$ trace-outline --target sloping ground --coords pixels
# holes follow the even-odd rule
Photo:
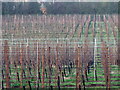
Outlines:
[[[56,63],[56,47],[61,45],[62,51],[59,52],[60,60],[64,59],[67,63],[68,62],[70,61],[66,58],[68,54],[67,49],[71,47],[73,49],[69,49],[69,53],[70,57],[69,58],[73,60],[76,53],[74,53],[75,49],[77,49],[72,47],[86,43],[84,39],[88,40],[88,42],[85,49],[88,48],[89,50],[92,49],[87,47],[90,47],[95,48],[93,47],[94,31],[95,33],[94,28],[96,31],[97,47],[97,53],[100,54],[101,50],[99,47],[101,47],[102,40],[107,42],[108,47],[114,47],[110,49],[114,57],[116,54],[117,56],[116,51],[116,41],[115,41],[117,37],[117,22],[116,20],[117,16],[113,16],[105,15],[105,20],[97,20],[96,25],[96,29],[94,26],[95,21],[91,19],[94,16],[89,17],[89,15],[82,15],[84,16],[76,15],[69,15],[61,16],[57,15],[59,16],[28,16],[26,19],[26,16],[23,16],[23,20],[26,21],[22,23],[21,24],[22,20],[20,16],[14,21],[14,17],[9,16],[7,20],[9,21],[3,22],[3,39],[7,39],[11,50],[9,54],[10,59],[8,60],[17,62],[16,67],[15,64],[16,63],[10,64],[10,74],[9,72],[10,77],[11,87],[16,87],[25,86],[25,88],[35,87],[39,85],[40,88],[44,84],[44,87],[48,87],[52,86],[53,87],[58,88],[58,83],[59,83],[60,88],[75,88],[76,86],[76,68],[75,64],[74,67],[70,69],[69,65],[63,66],[63,70],[60,72],[58,72],[55,65]],[[81,83],[83,88],[101,88],[106,87],[106,83],[104,77],[104,71],[103,67],[101,63],[101,58],[100,56],[96,54],[97,66],[97,80],[98,81],[94,80],[94,69],[92,66],[90,69],[90,73],[87,75],[88,79],[82,77]],[[52,54],[51,55],[52,59],[51,60],[53,65],[52,66],[52,74],[50,75],[49,74],[48,63],[44,68],[46,69],[42,70],[42,66],[40,63],[40,71],[39,79],[38,81],[37,70],[37,54],[38,49],[36,49],[37,47],[37,41],[40,45],[40,48],[51,46],[49,47],[54,47],[54,49],[51,49]],[[117,71],[119,70],[117,65],[111,65],[111,88],[120,88],[120,73]],[[3,59],[3,68],[2,72],[3,80],[3,87],[6,87],[6,82],[5,77],[6,79],[5,64]],[[21,57],[25,57],[23,59],[23,71],[21,70],[20,61],[19,63]],[[43,71],[44,71],[44,82],[43,84],[42,82],[42,78],[43,80],[41,73],[43,73]],[[30,50],[29,55],[28,55],[26,51],[28,50],[27,47],[28,45]],[[24,55],[20,55],[22,50],[23,49],[24,49]],[[40,53],[40,62],[41,64],[42,63],[41,56],[43,56]],[[59,73],[59,82],[58,82],[58,78],[56,74],[57,74]],[[116,59],[113,58],[112,60],[114,63]],[[24,48],[22,48],[21,50],[21,45],[22,43]],[[29,59],[28,61],[29,65],[28,66],[26,60]],[[6,16],[2,18],[5,19],[6,21]],[[48,58],[47,57],[45,61],[46,63]],[[99,19],[99,15],[98,14],[97,19]],[[87,54],[85,58],[88,58]],[[26,58],[26,56],[29,56],[29,58]],[[93,59],[93,56],[89,58]],[[52,82],[49,84],[50,80]],[[23,77],[22,79],[21,81],[21,77]],[[83,51],[85,51],[84,48]],[[16,49],[18,48],[19,50]],[[22,73],[23,75],[20,74]],[[40,52],[41,53],[41,49]]]
[[[95,69],[91,68],[90,69],[90,73],[88,75],[88,82],[85,78],[85,88],[106,88],[106,85],[104,77],[104,69],[103,71],[102,66],[100,62],[98,65],[97,63],[97,82],[94,78],[94,73],[93,73],[94,71],[93,70]],[[73,68],[72,67],[71,72],[67,72],[69,71],[67,67],[66,68],[66,76],[64,76],[64,82],[62,76],[60,78],[60,88],[75,88],[76,86],[76,75],[75,68]],[[111,82],[110,87],[113,88],[120,88],[120,73],[117,71],[120,70],[117,65],[111,65]],[[36,86],[36,79],[37,81],[36,75],[34,70],[33,69],[31,77],[27,78],[26,79],[24,75],[23,82],[23,87],[24,85],[27,89],[27,86],[29,89],[29,85],[27,81],[30,81],[31,86],[35,88]],[[14,68],[10,71],[12,72],[10,76],[12,77],[10,77],[11,79],[11,86],[14,87],[19,87],[20,85],[20,81],[19,83],[16,77],[15,68]],[[58,88],[57,85],[57,80],[58,80],[55,75],[56,75],[55,70],[54,68],[53,73],[51,77],[51,86],[54,88]],[[49,87],[49,74],[47,73],[45,73],[45,80],[44,85],[46,88]],[[20,69],[18,66],[18,71],[19,69],[18,73],[20,74]],[[39,82],[40,87],[43,85],[41,84],[43,83]],[[5,82],[5,79],[2,81]],[[4,86],[5,88],[5,83]]]

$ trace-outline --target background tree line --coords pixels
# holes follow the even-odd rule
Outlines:
[[[95,3],[91,2],[59,2],[51,3],[48,2],[44,3],[44,5],[47,9],[47,14],[94,14],[96,10],[96,13],[101,14],[114,14],[118,13],[119,9],[118,7],[120,7],[119,3],[115,2],[93,2]],[[21,2],[3,2],[2,5],[2,13],[3,15],[10,14],[42,14],[40,10],[40,5],[42,5],[36,2],[23,2],[25,3]]]

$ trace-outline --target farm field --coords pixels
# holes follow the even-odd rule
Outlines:
[[[120,77],[118,61],[118,15],[113,14],[97,15],[88,14],[84,15],[75,14],[71,15],[64,14],[66,15],[4,15],[2,18],[2,40],[3,44],[2,71],[2,88],[31,88],[29,89],[36,88],[48,88],[52,89],[56,88],[60,89],[61,88],[77,88],[77,89],[81,88],[85,89],[86,88],[116,88],[116,89],[120,88]]]

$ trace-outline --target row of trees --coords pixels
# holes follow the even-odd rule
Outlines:
[[[118,13],[118,6],[119,6],[117,2],[93,2],[95,3],[91,2],[57,2],[53,3],[48,2],[44,3],[44,4],[47,9],[47,13],[50,14],[93,14],[95,13],[95,9],[96,10],[98,14],[107,14]],[[23,2],[25,3],[21,2],[3,2],[2,5],[2,13],[3,15],[8,14],[42,14],[40,10],[40,4],[36,2]]]

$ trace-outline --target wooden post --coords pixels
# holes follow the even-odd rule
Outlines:
[[[50,49],[52,48],[48,47],[48,63],[49,75],[49,88],[51,85],[51,68],[50,55]]]
[[[58,80],[57,81],[57,85],[59,89],[60,87],[60,82],[59,79],[60,81],[59,77],[60,79],[59,74],[59,69],[58,64],[59,66],[58,59],[58,47],[56,45],[56,77]],[[59,82],[59,83],[58,84],[58,82]]]
[[[4,49],[4,57],[5,63],[6,75],[6,88],[10,88],[10,82],[9,69],[9,49],[8,42],[9,41],[5,40]]]
[[[110,64],[109,59],[108,52],[108,48],[105,43],[104,41],[102,44],[102,62],[104,70],[104,75],[106,82],[106,88],[109,90],[110,88],[110,69],[109,62]]]
[[[80,47],[77,47],[76,53],[77,52],[76,65],[76,89],[81,88],[81,84],[82,72],[82,62],[80,54]]]
[[[18,60],[19,56],[18,52],[19,53],[18,45],[16,45],[16,50],[15,48],[16,52],[16,60],[14,60],[14,64],[16,73],[16,80],[18,80],[20,82],[19,74],[17,65],[20,65],[18,64],[19,58]]]
[[[94,80],[98,81],[97,80],[97,79],[96,66],[96,59],[97,47],[96,39],[95,37],[95,41],[94,44],[95,42],[94,47]]]
[[[39,49],[38,40],[37,43],[37,66],[36,70],[37,68],[37,74],[36,72],[37,76],[36,87],[39,88]]]
[[[87,53],[88,47],[87,42],[84,42],[83,48],[83,52],[84,56],[83,54],[84,58],[83,56],[84,60],[83,58],[84,68],[84,77],[85,75],[84,79],[85,77],[88,82],[87,70],[87,66],[88,60],[87,62],[88,58]]]
[[[76,66],[76,90],[78,87],[78,72],[79,74],[78,69],[78,58],[76,58],[76,62],[75,60]],[[78,52],[76,48],[76,53],[77,53],[76,57],[79,57],[78,56]]]
[[[94,21],[93,28],[94,32],[93,33],[93,53],[94,59],[93,57],[94,63],[94,80],[98,81],[97,80],[97,76],[96,78],[97,74],[96,71],[97,73],[96,68],[96,59],[95,61],[96,53],[96,9],[95,11]]]
[[[28,44],[28,39],[27,39],[26,52],[26,57],[27,69],[27,75],[28,79],[27,77],[28,81],[30,78],[29,79],[31,71],[30,71],[29,67],[30,69],[30,57],[29,59],[30,55],[29,52],[30,52],[29,48],[30,48]]]
[[[39,83],[41,80],[40,71],[40,52],[39,43],[37,43],[37,82],[38,86],[37,86],[39,89]],[[39,80],[40,80],[40,81],[39,81]]]
[[[44,66],[45,62],[45,48],[42,48],[42,88],[44,88],[44,77],[45,71],[44,73],[45,68],[45,64]]]
[[[20,88],[22,88],[23,82],[23,47],[21,47],[21,42],[20,44],[20,62],[21,68],[20,81]]]

